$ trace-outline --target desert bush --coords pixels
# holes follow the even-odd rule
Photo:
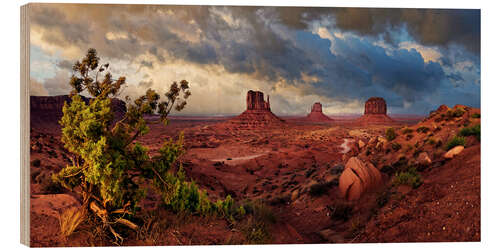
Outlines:
[[[475,136],[479,142],[480,140],[480,135],[481,133],[480,124],[477,124],[477,125],[469,127],[464,128],[460,130],[459,135],[462,136]]]
[[[413,129],[406,127],[402,129],[402,133],[405,134],[409,134],[413,133]]]
[[[330,189],[332,185],[332,183],[328,182],[318,182],[320,183],[316,183],[310,186],[309,190],[309,194],[312,196],[320,196],[326,194]]]
[[[176,176],[170,173],[184,151],[182,134],[177,141],[170,140],[164,143],[157,155],[150,156],[148,148],[136,141],[149,132],[149,123],[144,119],[145,115],[158,114],[160,118],[158,122],[168,123],[167,117],[173,107],[179,111],[183,109],[190,94],[188,82],[184,80],[172,83],[168,92],[163,95],[167,99],[162,101],[160,95],[149,88],[146,93],[127,105],[127,110],[121,120],[115,120],[111,104],[112,99],[126,83],[125,77],[113,78],[109,70],[109,64],[102,65],[95,49],[89,49],[85,57],[74,64],[72,76],[69,83],[72,89],[70,94],[72,101],[63,105],[63,117],[59,120],[62,130],[61,140],[67,150],[77,156],[72,164],[67,166],[52,178],[66,188],[80,193],[82,197],[83,207],[98,211],[103,222],[116,239],[123,239],[111,228],[112,222],[123,214],[133,213],[144,196],[149,183],[153,182],[153,189],[164,196],[170,195],[177,182]],[[92,97],[87,105],[79,94],[85,91]],[[111,213],[114,211],[122,211],[122,213]]]
[[[428,138],[430,139],[426,140],[425,144],[426,143],[430,145],[432,145],[436,144],[436,140],[435,139],[431,137],[432,138]]]
[[[37,167],[38,167],[42,164],[41,163],[40,159],[36,159],[31,162],[32,166]]]
[[[455,147],[460,145],[464,146],[466,145],[466,141],[465,137],[461,136],[455,136],[451,139],[450,139],[446,145],[446,150],[449,150]]]
[[[242,231],[244,234],[246,239],[246,243],[251,244],[261,244],[268,243],[272,238],[269,228],[272,224],[276,223],[276,219],[272,211],[262,200],[248,201],[248,200],[244,202],[243,206],[240,206],[240,210],[244,210],[247,215],[251,215],[247,219]]]
[[[59,221],[61,236],[66,237],[70,236],[83,221],[84,221],[86,214],[84,209],[75,207],[71,207],[63,212],[59,215]]]
[[[389,201],[391,194],[392,193],[388,190],[381,192],[378,196],[376,201],[377,203],[378,208],[381,208]]]
[[[466,111],[462,108],[455,108],[457,109],[448,110],[446,115],[448,115],[446,116],[450,118],[457,117],[461,117],[465,112]]]
[[[470,116],[473,118],[479,118],[482,116],[478,113],[475,113]]]
[[[349,204],[344,202],[340,202],[338,203],[337,203],[332,206],[327,206],[330,212],[330,218],[335,221],[345,221],[349,220],[350,217],[351,219],[353,209],[352,205]]]
[[[400,146],[402,145],[396,142],[392,142],[394,143],[391,143],[391,146],[394,151],[396,151],[400,150],[402,146]]]
[[[408,185],[414,188],[417,188],[423,183],[420,175],[415,168],[407,168],[409,169],[403,172],[396,173],[395,178],[393,183],[395,186],[402,185]]]
[[[394,128],[390,127],[392,128],[388,128],[386,131],[386,138],[389,142],[390,141],[394,140],[397,136],[397,135]]]
[[[426,133],[430,130],[429,128],[424,126],[419,126],[421,127],[418,127],[416,131],[420,133]]]

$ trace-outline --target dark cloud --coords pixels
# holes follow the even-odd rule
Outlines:
[[[480,50],[480,10],[427,9],[394,9],[372,8],[335,8],[333,11],[337,26],[344,30],[354,31],[364,35],[371,35],[386,34],[388,30],[403,26],[407,28],[410,34],[419,42],[425,45],[436,45],[447,46],[453,43],[461,44],[474,53],[479,54]]]
[[[480,28],[480,10],[335,8],[286,7],[237,7],[183,6],[39,4],[32,13],[35,26],[44,30],[42,38],[45,42],[63,47],[76,46],[84,51],[89,47],[95,47],[104,58],[135,61],[141,55],[152,55],[157,61],[139,60],[139,69],[143,67],[153,69],[155,65],[162,65],[173,60],[179,60],[200,65],[221,65],[227,72],[246,74],[265,81],[274,82],[283,79],[301,89],[304,93],[330,97],[341,101],[364,100],[371,96],[384,96],[390,105],[401,108],[406,103],[416,103],[427,108],[425,98],[442,90],[443,86],[451,82],[466,82],[470,80],[454,69],[459,62],[472,62],[463,66],[465,70],[479,74]],[[422,54],[414,49],[399,49],[397,45],[400,33],[409,34],[417,44],[437,46],[442,56],[438,62],[424,60]],[[341,38],[334,37],[329,41],[311,33],[309,29],[315,21],[327,24],[326,28],[352,32]],[[304,75],[317,77],[317,82],[311,87],[302,80]],[[72,64],[64,59],[58,63],[59,68],[66,69]],[[384,47],[377,45],[381,38],[392,47],[390,52]],[[139,83],[140,87],[152,86],[154,82],[145,80]]]

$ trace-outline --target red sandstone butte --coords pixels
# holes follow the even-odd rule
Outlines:
[[[267,96],[267,101],[264,101],[264,95],[262,92],[258,91],[249,90],[247,94],[247,109],[243,113],[236,117],[228,121],[230,125],[241,128],[252,128],[268,126],[278,126],[283,125],[284,121],[271,112],[269,100],[269,96]]]
[[[63,115],[62,109],[65,102],[71,103],[71,98],[67,95],[60,95],[58,96],[30,96],[30,119],[31,123],[45,122],[46,123],[54,123],[57,125],[59,121]],[[116,115],[114,119],[119,119],[125,115],[127,109],[125,102],[114,97],[111,104],[112,108]],[[81,96],[83,101],[88,104],[90,99],[84,96]]]
[[[315,102],[311,108],[311,112],[307,115],[306,119],[309,121],[318,122],[324,122],[333,121],[332,119],[327,116],[323,114],[322,109],[322,104],[318,102]]]
[[[387,115],[387,107],[386,103],[384,99],[380,97],[370,97],[365,103],[365,108],[364,115],[357,120],[359,122],[365,124],[389,124],[395,121]]]

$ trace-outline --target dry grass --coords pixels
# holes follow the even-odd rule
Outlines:
[[[76,229],[84,220],[86,215],[84,210],[76,207],[71,207],[60,214],[59,219],[60,227],[62,236],[67,237],[71,235]]]

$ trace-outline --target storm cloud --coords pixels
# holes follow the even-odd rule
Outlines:
[[[480,96],[480,10],[341,8],[191,6],[42,4],[33,4],[30,15],[32,22],[32,46],[57,59],[52,77],[35,75],[41,70],[34,69],[34,76],[51,94],[65,92],[64,82],[56,85],[57,80],[64,81],[62,71],[69,73],[72,63],[81,57],[90,46],[96,48],[102,58],[111,62],[113,73],[126,75],[130,86],[124,94],[137,95],[147,87],[163,88],[164,84],[184,77],[204,91],[212,91],[213,95],[205,98],[225,98],[238,101],[249,88],[264,90],[277,100],[272,102],[272,108],[282,114],[297,114],[305,111],[313,97],[335,107],[352,107],[338,112],[361,112],[363,101],[372,96],[382,96],[388,101],[390,111],[406,113],[426,113],[444,102],[449,105],[459,104],[478,105]],[[218,114],[235,113],[234,105],[213,101],[213,105],[204,105],[206,109],[187,106],[186,112]],[[447,98],[434,98],[445,94]]]

